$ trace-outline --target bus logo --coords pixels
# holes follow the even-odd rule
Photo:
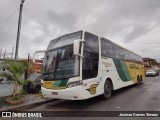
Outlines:
[[[139,69],[139,66],[135,64],[129,64],[130,69]]]
[[[107,63],[103,61],[102,60],[102,64],[106,67],[111,67],[112,65],[112,63]]]
[[[92,95],[96,93],[96,89],[98,85],[99,84],[95,84],[91,85],[89,89],[85,89],[90,92],[91,96]]]
[[[44,84],[45,88],[51,88],[53,83],[53,81],[45,81]]]

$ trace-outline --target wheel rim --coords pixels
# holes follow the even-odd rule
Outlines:
[[[138,84],[139,86],[141,82],[141,78],[139,76],[138,80]]]
[[[111,87],[109,83],[106,83],[105,88],[105,93],[107,96],[110,95],[111,91]]]

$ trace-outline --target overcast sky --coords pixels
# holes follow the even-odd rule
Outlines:
[[[39,50],[45,50],[50,41],[51,40],[61,35],[83,29],[98,34],[107,38],[123,46],[124,47],[137,53],[143,57],[148,57],[155,58],[160,61],[160,0],[25,0],[23,11],[21,32],[19,52],[19,57],[27,57],[28,52],[32,55],[34,51]],[[3,53],[4,51],[11,52],[13,45],[15,49],[16,42],[17,28],[19,9],[20,0],[0,0],[0,50],[1,48]]]

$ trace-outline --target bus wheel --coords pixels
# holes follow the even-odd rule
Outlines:
[[[106,80],[104,86],[104,93],[102,94],[102,98],[105,99],[107,99],[111,97],[112,93],[112,85],[110,81],[108,80]]]
[[[142,80],[141,81],[141,77],[139,75],[137,78],[137,85],[140,85]]]

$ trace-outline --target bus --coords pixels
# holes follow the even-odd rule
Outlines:
[[[139,84],[145,79],[145,75],[143,62],[141,56],[134,53],[103,37],[81,30],[83,31],[79,31],[61,36],[51,41],[50,42],[45,52],[42,69],[42,77],[41,84],[42,82],[41,90],[44,97],[60,99],[77,100],[89,99],[90,98],[101,95],[105,99],[110,98],[114,90],[120,89],[120,88],[135,84]]]

